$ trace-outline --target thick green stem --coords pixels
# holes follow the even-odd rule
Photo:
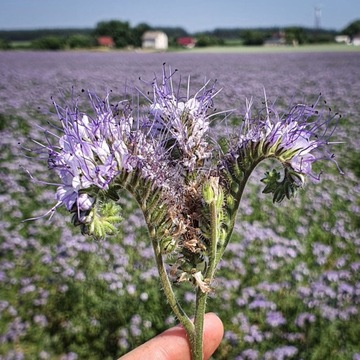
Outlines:
[[[207,293],[201,292],[203,291],[198,287],[196,299],[195,316],[194,321],[195,329],[194,333],[195,337],[194,338],[194,342],[192,345],[192,360],[203,360],[203,341],[204,323],[204,319],[206,308]]]
[[[209,264],[205,274],[205,279],[210,285],[214,276],[217,264],[217,250],[219,238],[220,220],[220,212],[221,210],[217,202],[218,196],[222,196],[216,190],[216,197],[209,203],[210,211],[210,218],[211,234],[210,243]],[[206,308],[207,292],[204,292],[199,286],[196,295],[195,315],[194,322],[195,329],[194,338],[190,341],[192,349],[191,348],[192,360],[203,360],[203,341],[204,323],[204,319]]]

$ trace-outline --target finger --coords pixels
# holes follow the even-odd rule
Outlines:
[[[204,330],[204,338],[203,343],[204,359],[208,360],[218,347],[219,346],[224,334],[224,330],[223,323],[217,315],[213,313],[209,313],[205,315]]]
[[[182,326],[177,326],[165,331],[159,335],[122,357],[121,360],[132,360],[144,358],[147,360],[191,360],[190,347],[185,330]],[[209,313],[205,315],[204,324],[204,337],[203,341],[204,355],[204,359],[209,359],[219,345],[222,339],[224,331],[223,325],[218,316],[213,313]]]

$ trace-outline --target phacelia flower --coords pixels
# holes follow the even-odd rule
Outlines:
[[[225,168],[229,168],[231,173],[238,167],[239,181],[250,174],[256,165],[266,158],[274,158],[281,162],[285,170],[284,178],[278,171],[267,171],[263,180],[266,185],[264,193],[274,193],[274,201],[280,202],[285,196],[289,198],[295,194],[296,189],[302,186],[308,176],[314,179],[319,179],[319,175],[313,172],[312,165],[316,160],[328,159],[336,163],[333,154],[329,152],[330,139],[336,126],[338,114],[334,115],[325,111],[318,111],[316,107],[319,101],[310,106],[303,104],[297,104],[281,116],[273,107],[269,107],[265,95],[265,106],[263,110],[257,113],[255,118],[252,114],[253,101],[248,102],[246,111],[240,131],[235,137],[235,141],[231,144],[230,149],[225,159]]]
[[[280,116],[277,111],[273,108],[268,107],[267,101],[265,95],[265,110],[255,119],[250,116],[252,103],[250,101],[246,112],[244,130],[239,147],[244,146],[248,140],[260,142],[264,153],[267,157],[274,156],[291,167],[297,173],[310,176],[315,178],[317,177],[312,171],[311,164],[317,160],[327,158],[333,160],[335,155],[329,153],[327,155],[316,156],[315,154],[318,149],[325,148],[330,144],[329,140],[332,135],[336,127],[331,124],[337,122],[338,114],[329,114],[326,110],[320,111],[316,109],[320,99],[314,104],[310,106],[305,104],[297,104],[290,108],[288,112]]]
[[[91,116],[81,112],[77,106],[63,108],[54,103],[58,115],[63,128],[63,133],[59,138],[59,145],[48,145],[43,147],[48,151],[48,162],[49,168],[57,172],[62,182],[57,190],[56,195],[58,202],[56,206],[63,205],[71,212],[75,206],[78,211],[85,211],[90,209],[95,201],[92,197],[90,189],[107,190],[109,185],[118,174],[123,171],[129,171],[133,168],[133,164],[129,148],[130,140],[130,131],[133,119],[126,103],[122,103],[112,108],[107,98],[103,101],[93,94],[87,93],[94,112]]]
[[[111,105],[109,95],[104,99],[99,98],[96,94],[83,91],[87,97],[91,108],[86,111],[80,110],[87,105],[74,98],[70,104],[62,106],[54,102],[55,110],[62,126],[51,132],[45,130],[46,143],[35,142],[40,146],[40,152],[46,156],[49,168],[58,174],[60,182],[57,186],[56,197],[57,203],[48,213],[52,212],[61,205],[71,212],[76,214],[73,220],[74,224],[89,223],[95,219],[88,214],[98,214],[97,210],[91,211],[100,204],[99,199],[113,192],[114,185],[122,187],[119,178],[126,182],[141,179],[149,181],[148,188],[163,190],[162,197],[173,203],[178,202],[172,212],[179,214],[171,219],[180,235],[187,230],[179,230],[190,222],[184,218],[184,212],[189,210],[187,206],[179,203],[178,197],[184,198],[185,188],[190,186],[186,176],[201,167],[211,155],[209,136],[210,117],[214,115],[213,106],[213,99],[216,94],[215,88],[207,83],[193,95],[190,95],[190,85],[188,81],[187,95],[179,96],[180,90],[175,94],[172,79],[174,74],[167,75],[165,67],[161,81],[155,78],[151,85],[153,92],[153,98],[146,97],[147,105],[143,106],[138,104],[136,108],[136,119],[133,115],[132,102],[125,100]],[[194,188],[202,188],[195,182]],[[125,180],[126,174],[133,174]]]
[[[161,135],[162,140],[171,153],[178,157],[184,167],[192,171],[198,166],[211,156],[211,150],[207,139],[210,122],[210,118],[214,116],[213,107],[213,98],[217,95],[219,91],[215,91],[215,84],[209,87],[209,81],[194,95],[190,96],[190,77],[188,81],[187,95],[182,97],[175,93],[172,78],[172,73],[169,77],[164,70],[163,75],[162,82],[153,81],[153,99],[150,108],[150,114],[154,118],[153,131],[155,131],[157,136]]]
[[[173,80],[176,72],[168,73],[164,67],[161,79],[156,78],[149,84],[153,91],[138,93],[145,98],[136,105],[128,99],[112,104],[108,94],[103,100],[91,92],[85,92],[91,107],[86,111],[81,110],[84,104],[73,98],[71,104],[63,107],[53,102],[62,127],[56,126],[54,132],[45,131],[46,137],[45,145],[38,142],[51,170],[55,171],[60,179],[56,193],[57,202],[50,212],[63,204],[73,215],[73,223],[82,227],[82,231],[99,237],[116,231],[112,223],[122,218],[114,215],[121,188],[130,191],[140,205],[149,224],[157,230],[156,236],[161,238],[162,253],[177,253],[180,257],[174,263],[180,274],[185,271],[192,278],[201,265],[206,268],[210,238],[216,236],[225,246],[230,237],[241,195],[247,179],[258,163],[268,158],[276,158],[284,167],[284,176],[275,170],[266,172],[264,180],[264,193],[273,193],[274,201],[280,202],[285,196],[289,198],[303,185],[306,176],[317,177],[313,172],[312,165],[315,161],[325,158],[334,159],[332,154],[318,155],[318,149],[328,147],[335,117],[317,110],[317,103],[312,106],[301,104],[295,105],[285,114],[280,116],[265,98],[264,109],[253,116],[253,101],[248,102],[241,128],[234,130],[225,151],[212,132],[211,121],[217,116],[228,112],[214,112],[214,98],[220,92],[215,89],[215,83],[206,82],[198,91],[190,94],[190,77],[185,88],[180,83],[175,86]],[[209,213],[218,223],[216,231],[211,231]],[[217,184],[218,191],[214,192],[212,186],[206,190],[206,184]],[[116,202],[111,206],[106,206],[106,201]]]

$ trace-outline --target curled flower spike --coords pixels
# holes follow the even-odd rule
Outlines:
[[[339,116],[330,114],[326,111],[317,111],[319,100],[313,105],[298,104],[294,106],[286,113],[280,116],[275,109],[269,107],[265,95],[265,108],[253,118],[252,113],[253,101],[248,102],[245,116],[239,134],[231,144],[230,149],[225,158],[225,168],[234,174],[238,182],[242,182],[258,163],[267,158],[275,158],[283,165],[285,172],[283,180],[277,171],[266,173],[262,181],[266,184],[265,193],[274,193],[274,202],[280,202],[285,196],[289,198],[295,194],[297,188],[301,187],[308,176],[314,179],[319,179],[319,175],[315,174],[312,169],[312,164],[318,160],[328,159],[336,163],[333,154],[329,152],[330,138],[334,133]]]

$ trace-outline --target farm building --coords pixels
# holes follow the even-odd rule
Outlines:
[[[166,34],[164,32],[160,31],[148,31],[143,34],[142,39],[142,47],[146,49],[151,49],[164,50],[168,48],[168,38]]]
[[[360,46],[360,35],[355,35],[357,36],[352,37],[351,42],[351,44],[356,46]]]
[[[176,40],[176,41],[178,45],[188,48],[192,48],[195,47],[196,43],[196,40],[194,38],[190,37],[181,37]]]
[[[108,36],[102,36],[97,38],[97,42],[99,46],[111,48],[115,46],[115,44],[112,37]]]
[[[272,37],[266,40],[265,39],[264,45],[267,46],[279,46],[286,45],[285,33],[283,32],[277,32],[273,34],[272,33]],[[294,43],[293,45],[295,45]]]
[[[335,41],[338,43],[344,43],[349,45],[360,46],[360,35],[356,35],[352,37],[345,35],[339,35],[335,37]]]

